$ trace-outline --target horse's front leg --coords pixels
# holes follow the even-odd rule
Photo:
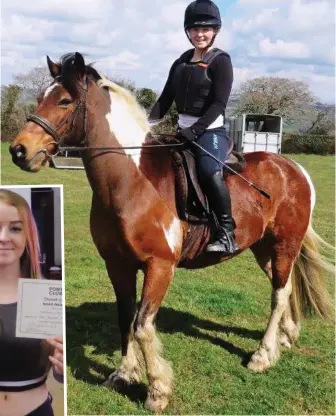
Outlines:
[[[121,336],[121,346],[122,358],[120,367],[109,376],[104,385],[119,390],[128,385],[140,382],[141,375],[139,359],[139,353],[134,336],[133,329],[133,325],[136,309],[136,279],[137,269],[126,262],[122,263],[110,260],[105,263],[109,276],[113,285],[117,300],[119,325]]]
[[[172,392],[172,387],[173,373],[170,363],[162,358],[161,354],[162,350],[161,344],[157,337],[154,322],[156,314],[171,281],[173,277],[175,267],[172,261],[154,258],[146,266],[144,283],[140,308],[135,323],[135,337],[139,343],[144,357],[149,384],[146,403],[146,407],[151,410],[157,412],[161,412],[167,405]]]

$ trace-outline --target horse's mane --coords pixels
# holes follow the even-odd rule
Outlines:
[[[140,105],[137,101],[135,96],[131,92],[125,88],[105,78],[101,78],[101,79],[97,81],[97,85],[101,88],[107,88],[119,98],[123,100],[129,108],[130,112],[134,117],[137,121],[140,126],[147,132],[150,130],[150,126],[148,120],[146,112]]]
[[[133,117],[141,128],[147,133],[151,129],[148,121],[146,112],[137,101],[135,97],[130,91],[111,81],[101,76],[91,62],[91,64],[85,66],[85,73],[101,88],[107,88],[125,103]],[[73,64],[75,57],[75,53],[67,53],[60,58],[59,64],[62,68],[60,77],[66,89],[72,94],[78,93],[79,78]]]

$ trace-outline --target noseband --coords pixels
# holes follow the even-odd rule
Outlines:
[[[58,152],[54,155],[49,153],[47,148],[51,143],[59,147],[62,139],[65,134],[73,129],[76,119],[79,114],[82,107],[84,106],[83,133],[80,144],[84,144],[86,136],[87,114],[86,97],[88,89],[89,80],[86,76],[86,81],[83,88],[84,92],[83,96],[78,99],[75,110],[67,117],[55,126],[49,122],[46,118],[35,114],[32,114],[27,117],[27,121],[33,122],[43,128],[48,134],[52,136],[54,140],[47,143],[46,147],[37,153],[45,153],[49,157],[57,156]],[[66,124],[66,129],[59,135],[59,129]]]

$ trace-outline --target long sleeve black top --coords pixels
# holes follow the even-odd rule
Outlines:
[[[230,56],[224,53],[214,58],[207,68],[208,74],[212,81],[212,86],[207,99],[204,113],[192,127],[196,134],[199,135],[203,133],[211,123],[215,121],[218,116],[224,112],[231,91],[233,80],[233,70]],[[164,88],[159,98],[153,107],[149,116],[149,121],[155,121],[162,118],[167,112],[173,103],[175,96],[173,85],[173,78],[175,69],[180,62],[178,58],[173,64],[170,70],[168,78]]]

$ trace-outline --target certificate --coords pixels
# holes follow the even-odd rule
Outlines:
[[[20,278],[19,282],[16,327],[16,337],[33,338],[43,339],[63,334],[63,322],[62,318],[63,312],[62,289],[62,282],[58,280],[32,279]]]

